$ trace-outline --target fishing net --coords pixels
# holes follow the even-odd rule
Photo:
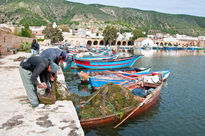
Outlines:
[[[141,97],[133,95],[129,90],[122,87],[118,85],[115,85],[111,83],[104,85],[101,89],[97,91],[90,96],[88,100],[90,100],[89,102],[85,102],[85,104],[82,104],[80,108],[78,110],[79,117],[82,119],[88,118],[101,117],[108,115],[114,114],[118,114],[123,115],[126,109],[136,107],[141,99]]]
[[[102,87],[97,91],[96,91],[90,95],[85,97],[72,93],[65,93],[69,91],[64,89],[66,88],[61,86],[63,85],[62,84],[58,82],[54,82],[53,85],[52,91],[52,95],[50,95],[54,97],[46,97],[46,99],[41,98],[40,101],[44,103],[51,104],[51,101],[53,104],[53,99],[50,98],[55,98],[55,100],[69,100],[73,101],[74,105],[76,108],[78,112],[79,117],[82,119],[100,117],[113,114],[119,114],[121,118],[127,108],[128,109],[136,107],[143,98],[138,96],[133,95],[129,90],[121,86],[110,83],[107,84]]]

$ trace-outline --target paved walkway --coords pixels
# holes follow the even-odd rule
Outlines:
[[[0,136],[62,136],[66,135],[73,136],[83,136],[84,134],[83,130],[80,124],[79,120],[72,102],[70,101],[58,101],[54,104],[43,108],[35,108],[34,110],[26,100],[27,97],[19,73],[18,68],[20,61],[15,61],[13,60],[21,56],[29,57],[30,53],[19,52],[18,54],[10,55],[0,59],[0,90]],[[60,71],[59,73],[58,80],[64,81],[64,77]]]

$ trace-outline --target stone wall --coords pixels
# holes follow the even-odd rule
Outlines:
[[[23,42],[32,42],[33,39],[31,38],[19,37],[12,34],[8,32],[1,30],[0,31],[0,56],[5,55],[7,55],[8,51],[7,50],[8,47],[11,47],[15,49],[18,49]]]

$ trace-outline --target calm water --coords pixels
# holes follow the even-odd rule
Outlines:
[[[122,135],[131,136],[136,136],[134,135],[144,136],[204,136],[205,130],[205,81],[204,83],[205,75],[205,59],[204,52],[187,53],[180,55],[174,52],[155,52],[151,55],[149,53],[143,57],[137,62],[136,61],[135,66],[140,67],[146,67],[151,66],[153,70],[162,70],[171,69],[172,71],[163,88],[161,92],[160,97],[156,104],[152,107],[144,114],[138,117],[134,118],[128,120],[124,123],[117,129],[113,129],[112,126],[107,126],[107,127],[84,130],[86,135],[87,136],[124,136]],[[89,95],[88,88],[85,86],[81,87],[79,79],[76,78],[67,73],[66,80],[71,91],[77,93],[81,95]]]

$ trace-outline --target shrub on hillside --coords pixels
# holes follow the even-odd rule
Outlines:
[[[31,51],[31,42],[24,42],[20,47],[18,50],[18,51],[29,52]]]
[[[37,39],[38,42],[46,40],[44,39]]]

